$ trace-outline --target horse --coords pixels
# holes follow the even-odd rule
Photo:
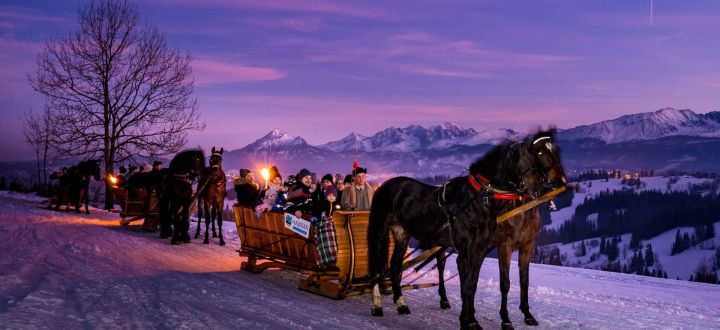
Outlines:
[[[81,202],[84,201],[86,214],[89,214],[89,183],[91,177],[98,181],[100,180],[100,160],[87,160],[79,163],[62,172],[62,174],[58,173],[52,173],[51,178],[59,178],[59,183],[55,209],[59,210],[61,205],[65,202],[75,206],[76,213],[80,213]]]
[[[194,198],[193,194],[192,183],[202,172],[204,168],[204,155],[202,150],[196,149],[182,151],[174,156],[167,168],[159,171],[160,178],[159,182],[160,184],[156,187],[159,201],[160,234],[160,238],[164,239],[170,237],[171,239],[171,244],[190,243],[189,228],[189,213]]]
[[[512,329],[513,325],[508,315],[507,304],[507,297],[510,286],[509,268],[513,251],[518,250],[519,254],[518,265],[521,290],[520,309],[524,316],[525,324],[535,326],[540,324],[530,312],[529,303],[529,264],[532,259],[536,243],[536,238],[541,228],[541,217],[537,207],[512,217],[497,225],[497,229],[492,238],[492,245],[498,249],[499,270],[500,276],[501,304],[500,315],[502,321],[501,325],[503,329]],[[550,133],[532,141],[535,151],[546,164],[558,164],[557,171],[561,176],[559,183],[565,184],[567,180],[561,164],[560,149],[553,143],[554,135]],[[498,214],[504,213],[518,206],[523,202],[513,198],[496,199]],[[444,283],[441,276],[444,272],[444,252],[439,252],[437,268],[441,275],[439,283],[439,290],[441,298],[441,306],[446,301]]]
[[[452,247],[457,253],[457,267],[460,274],[462,307],[459,319],[462,328],[481,328],[474,316],[474,300],[480,268],[491,245],[497,226],[495,219],[499,212],[500,203],[496,203],[496,197],[516,196],[533,199],[541,196],[553,185],[566,181],[561,164],[554,158],[544,154],[545,148],[537,143],[553,136],[555,131],[541,132],[520,142],[504,142],[470,165],[468,176],[453,178],[439,188],[405,177],[393,178],[384,183],[373,196],[368,229],[369,252],[369,267],[373,292],[372,316],[383,316],[379,284],[384,283],[388,249],[388,233],[393,233],[395,246],[390,263],[390,274],[394,301],[399,314],[410,314],[410,309],[404,301],[400,287],[402,272],[402,260],[411,236],[423,243],[435,246]],[[442,308],[449,307],[443,286],[439,290]]]
[[[197,206],[198,204],[198,224],[194,239],[199,238],[203,211],[205,215],[205,225],[206,229],[203,244],[209,244],[209,227],[212,222],[212,230],[213,238],[218,237],[215,228],[215,221],[217,221],[219,236],[219,245],[224,247],[225,243],[222,235],[222,218],[224,206],[224,202],[227,194],[226,187],[226,177],[222,167],[222,161],[223,147],[217,152],[214,146],[211,151],[212,153],[209,162],[210,166],[205,168],[199,180],[198,197]]]

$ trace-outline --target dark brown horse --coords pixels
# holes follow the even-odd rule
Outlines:
[[[382,317],[382,309],[379,284],[384,283],[388,243],[388,236],[391,232],[395,241],[395,248],[391,260],[390,276],[393,292],[393,299],[400,314],[409,314],[410,310],[403,300],[399,285],[402,274],[402,260],[406,250],[408,238],[411,236],[426,244],[453,248],[458,253],[457,262],[461,285],[462,309],[460,316],[461,328],[479,328],[474,312],[474,299],[480,267],[491,246],[497,227],[495,219],[504,205],[496,202],[494,196],[513,195],[537,198],[553,185],[566,180],[558,158],[545,154],[545,148],[539,146],[535,141],[550,139],[554,131],[537,133],[534,137],[515,143],[507,142],[495,148],[470,166],[470,176],[453,178],[439,188],[424,184],[410,178],[399,177],[386,181],[375,194],[372,203],[368,232],[369,252],[369,265],[373,283],[373,315]],[[441,300],[448,301],[440,287]]]
[[[198,182],[198,222],[195,239],[199,238],[201,225],[202,215],[204,209],[206,231],[205,232],[205,238],[202,244],[209,244],[209,227],[212,223],[212,232],[213,238],[218,237],[215,228],[215,221],[217,221],[219,236],[219,245],[224,247],[225,243],[222,234],[222,218],[224,206],[224,202],[227,194],[226,187],[226,177],[222,167],[222,163],[223,147],[218,151],[213,147],[209,162],[210,166],[205,169]]]
[[[191,239],[189,235],[189,214],[193,199],[193,192],[192,185],[195,180],[202,172],[204,168],[204,155],[202,150],[188,150],[177,153],[170,163],[169,167],[160,171],[161,178],[159,186],[157,187],[159,202],[159,211],[161,232],[159,237],[164,238],[171,237],[171,244],[189,243]]]
[[[51,179],[59,178],[59,183],[58,192],[56,200],[56,205],[55,209],[59,210],[62,203],[68,203],[75,206],[76,213],[80,213],[81,202],[84,202],[86,214],[89,214],[89,187],[90,179],[100,180],[100,160],[85,160],[61,173],[51,175]]]
[[[524,315],[524,322],[528,325],[534,326],[539,324],[535,318],[530,312],[528,291],[529,285],[529,264],[532,259],[536,243],[536,238],[541,228],[541,217],[537,207],[513,217],[497,225],[497,229],[492,237],[492,243],[498,250],[498,256],[500,279],[500,287],[502,296],[500,312],[502,329],[513,329],[512,323],[508,316],[507,303],[507,297],[510,286],[510,280],[509,271],[512,254],[515,250],[519,251],[518,265],[521,290],[520,309]],[[560,149],[554,144],[554,135],[552,131],[547,134],[536,135],[532,141],[533,151],[537,153],[544,167],[548,167],[552,164],[556,164],[555,173],[551,173],[548,177],[552,176],[551,182],[556,178],[560,178],[554,186],[566,185],[566,178],[561,163]],[[498,215],[510,211],[524,202],[510,196],[501,196],[495,200]],[[444,284],[441,276],[439,284],[439,289],[441,300],[441,306],[446,301]],[[440,273],[444,272],[444,260],[438,260],[437,268]],[[445,255],[441,252],[440,257]]]

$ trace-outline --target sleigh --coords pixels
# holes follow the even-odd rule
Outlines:
[[[335,299],[372,292],[369,276],[367,230],[369,222],[369,212],[352,212],[338,211],[333,214],[338,249],[336,265],[337,269],[329,270],[317,266],[317,247],[312,229],[307,239],[285,227],[283,213],[266,212],[258,219],[253,209],[235,204],[234,211],[237,231],[241,241],[241,247],[238,251],[240,256],[248,259],[240,265],[242,270],[258,274],[269,268],[278,268],[296,270],[308,276],[297,283],[299,289]],[[423,262],[438,249],[432,249],[413,258],[406,258],[402,267],[409,268]],[[438,283],[403,284],[403,290],[436,286]],[[391,237],[388,260],[392,252],[394,245]]]
[[[147,231],[154,232],[157,228],[159,221],[159,217],[158,200],[155,192],[153,190],[148,199],[148,192],[143,188],[127,188],[114,186],[113,191],[115,199],[115,203],[121,206],[120,217],[121,215],[120,225],[125,226],[129,225],[131,222],[144,219],[143,229]]]

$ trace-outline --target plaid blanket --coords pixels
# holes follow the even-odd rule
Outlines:
[[[313,224],[315,233],[314,238],[317,245],[318,258],[317,263],[320,267],[329,265],[337,260],[337,250],[338,250],[336,238],[336,233],[332,217],[323,217],[314,223]]]

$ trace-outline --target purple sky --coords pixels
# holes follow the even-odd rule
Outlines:
[[[699,113],[718,110],[720,84],[720,1],[654,0],[651,25],[650,0],[586,1],[484,1],[381,1],[265,0],[148,0],[136,2],[142,18],[159,27],[171,46],[187,51],[193,56],[197,98],[207,130],[191,134],[190,146],[240,148],[275,128],[306,138],[312,145],[342,138],[353,131],[367,136],[389,126],[426,125],[449,121],[477,129],[510,128],[522,130],[551,123],[563,129],[613,118],[626,114],[653,111],[664,107],[689,108]],[[26,109],[41,109],[42,99],[30,88],[25,75],[35,70],[35,59],[45,39],[75,30],[77,5],[87,1],[4,1],[0,5],[0,108],[5,117],[0,123],[0,160],[32,159],[22,139],[19,117]]]

